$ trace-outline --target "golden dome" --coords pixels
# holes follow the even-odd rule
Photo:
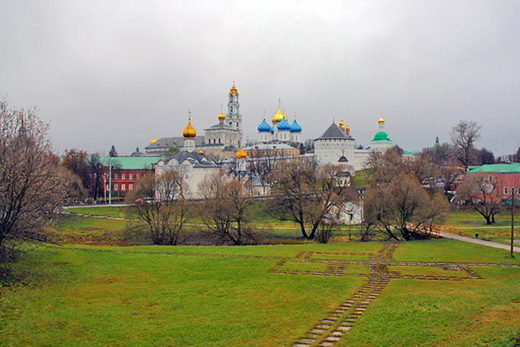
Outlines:
[[[286,115],[281,111],[281,107],[279,105],[279,109],[277,113],[273,116],[272,121],[273,124],[277,124],[281,122],[282,120],[282,119],[286,118]]]
[[[191,119],[190,117],[188,125],[183,132],[183,135],[185,139],[194,139],[196,136],[196,132],[192,125],[191,124]]]
[[[346,130],[349,131],[350,129],[349,125],[347,123],[346,128]]]
[[[243,151],[242,146],[240,146],[240,150],[236,153],[237,158],[241,160],[242,160],[246,159],[247,155],[245,151]]]
[[[343,118],[341,116],[341,119],[339,123],[339,128],[344,131],[345,129]]]
[[[381,117],[378,122],[378,124],[384,124],[385,122],[383,118]]]
[[[156,138],[155,137],[155,133],[154,136],[153,140],[150,141],[150,145],[151,145],[157,142]]]
[[[221,120],[225,120],[226,117],[225,114],[224,115],[222,109],[221,112],[218,116],[218,119]]]
[[[233,86],[230,91],[230,94],[238,94],[238,92],[235,86],[235,82],[233,82]]]
[[[203,150],[200,150],[199,153],[200,155],[204,155],[204,154]]]

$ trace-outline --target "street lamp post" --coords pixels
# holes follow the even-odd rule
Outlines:
[[[111,162],[111,158],[109,155],[109,205],[111,205],[111,197],[112,179],[112,169]]]
[[[107,191],[106,176],[106,171],[103,175],[104,187],[103,185],[104,189],[103,188],[104,192],[104,203],[106,204],[107,197],[106,196]]]
[[[511,257],[514,257],[514,224],[515,204],[515,193],[516,187],[513,187],[512,190],[512,199],[511,226]]]

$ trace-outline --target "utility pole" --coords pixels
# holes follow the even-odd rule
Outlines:
[[[112,180],[112,169],[111,162],[111,158],[109,155],[109,205],[111,205],[111,198]]]
[[[512,190],[512,199],[511,226],[511,257],[515,258],[514,257],[514,224],[515,204],[515,191],[516,187],[513,187]]]

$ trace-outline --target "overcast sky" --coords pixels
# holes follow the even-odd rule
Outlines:
[[[268,121],[277,112],[279,99],[291,122],[294,112],[303,129],[302,140],[317,137],[336,119],[343,117],[357,143],[367,146],[375,133],[381,111],[390,139],[408,151],[433,146],[436,134],[444,142],[449,140],[449,129],[460,120],[472,120],[482,125],[482,137],[476,146],[491,149],[496,155],[514,153],[520,144],[520,1],[160,1],[0,1],[0,97],[7,97],[10,105],[19,108],[36,105],[43,120],[51,123],[51,135],[59,153],[72,148],[105,152],[114,144],[120,155],[130,154],[138,144],[142,150],[153,137],[180,136],[188,121],[188,110],[192,110],[192,123],[199,135],[204,135],[204,129],[218,122],[221,104],[226,108],[227,96],[234,80],[239,93],[245,136],[258,140],[257,127],[266,111]]]

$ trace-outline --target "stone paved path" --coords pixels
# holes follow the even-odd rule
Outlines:
[[[393,254],[399,243],[385,243],[384,248],[374,256],[370,257],[368,264],[370,272],[368,282],[364,285],[338,308],[320,321],[304,336],[299,338],[292,347],[318,347],[335,346],[348,331],[353,328],[359,318],[364,314],[371,302],[379,296],[391,280],[400,278],[439,281],[482,280],[481,276],[471,267],[489,266],[520,268],[518,264],[478,263],[424,262],[396,262],[393,258]],[[396,271],[390,271],[388,266],[405,267],[409,266],[426,267],[437,267],[449,272],[457,271],[467,273],[464,277],[457,276],[403,275]],[[326,273],[312,273],[314,275],[344,276],[346,263],[362,265],[360,261],[338,261],[330,260]],[[282,259],[282,261],[269,271],[281,274],[300,274],[304,275],[307,273],[288,272],[280,270],[288,259]],[[312,261],[312,255],[307,252],[304,257],[302,252],[291,261]]]
[[[273,259],[279,261],[268,273],[283,275],[332,276],[355,276],[367,278],[367,282],[357,291],[336,309],[318,322],[307,333],[296,340],[292,347],[325,347],[335,346],[347,332],[353,328],[357,321],[365,312],[371,303],[376,300],[391,280],[400,279],[407,279],[444,281],[482,280],[481,276],[475,271],[474,267],[499,267],[520,268],[519,264],[480,263],[426,262],[416,261],[398,262],[394,260],[393,253],[400,244],[388,241],[378,253],[318,252],[300,252],[293,258],[277,256],[233,255],[225,254],[171,253],[138,252],[87,248],[82,249],[48,245],[51,248],[65,249],[78,251],[141,254],[168,256],[209,257]],[[447,272],[442,276],[420,275],[403,275],[397,270],[406,267],[436,267]],[[289,262],[314,263],[321,263],[326,264],[326,271],[293,271],[284,269],[284,265]],[[368,274],[347,273],[349,265],[362,265],[368,267]],[[369,260],[347,260],[344,256],[363,256]],[[320,259],[323,254],[328,259]],[[462,271],[463,275],[455,276]],[[314,255],[319,257],[313,259]]]

